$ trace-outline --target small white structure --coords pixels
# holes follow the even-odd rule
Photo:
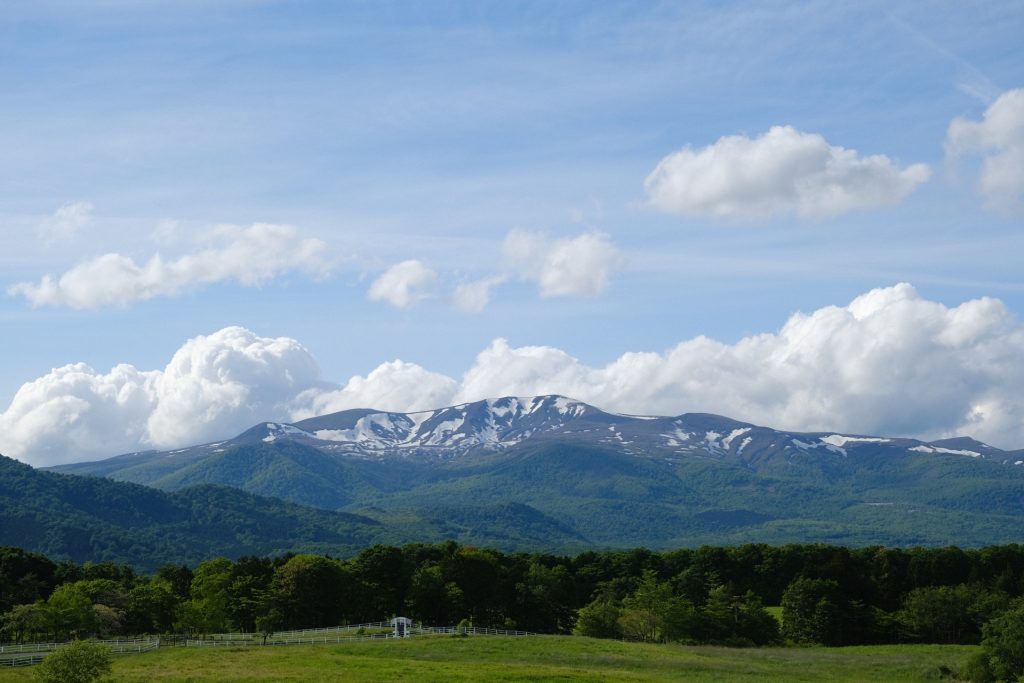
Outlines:
[[[411,619],[404,617],[394,617],[390,622],[393,629],[392,637],[402,638],[412,636],[412,630],[413,622]]]

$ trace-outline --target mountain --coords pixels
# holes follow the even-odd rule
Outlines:
[[[57,559],[125,562],[148,572],[165,563],[196,563],[215,556],[270,555],[294,551],[351,555],[374,543],[405,544],[419,539],[420,535],[464,541],[484,539],[501,548],[583,548],[588,544],[567,526],[526,505],[483,504],[448,512],[396,515],[381,521],[372,509],[367,516],[312,508],[277,499],[254,495],[236,488],[206,483],[168,492],[141,485],[96,477],[42,471],[0,455],[0,546],[16,546]]]
[[[62,472],[97,475],[173,491],[214,483],[327,510],[348,511],[379,522],[384,537],[427,541],[456,536],[459,540],[516,547],[570,548],[644,545],[658,547],[747,541],[973,545],[1019,541],[1024,508],[1024,451],[1004,451],[967,438],[933,441],[821,432],[785,432],[699,412],[671,417],[617,415],[561,396],[507,397],[408,414],[369,410],[350,410],[288,424],[264,422],[229,440],[171,451],[127,454],[99,462],[62,466]]]

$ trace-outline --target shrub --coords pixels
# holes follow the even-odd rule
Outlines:
[[[78,640],[58,649],[44,659],[34,670],[35,679],[41,683],[91,683],[110,673],[112,656],[109,648],[101,644]]]
[[[996,680],[992,671],[988,654],[984,652],[977,652],[970,657],[962,670],[960,670],[958,678],[976,683],[992,683]]]
[[[987,654],[992,672],[998,680],[1016,681],[1024,672],[1024,607],[1020,607],[1008,611],[986,623],[983,628],[982,650]]]

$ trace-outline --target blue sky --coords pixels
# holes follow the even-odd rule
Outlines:
[[[908,281],[920,301],[953,310],[982,296],[998,299],[1006,311],[986,338],[1013,348],[1024,303],[1020,169],[984,174],[986,160],[1001,150],[1018,162],[1023,112],[1004,99],[1010,127],[953,138],[952,121],[979,123],[1000,97],[1024,86],[1024,4],[1011,3],[620,3],[54,2],[13,1],[0,11],[0,272],[7,295],[1,297],[0,407],[8,419],[46,411],[55,394],[15,407],[18,389],[69,363],[85,362],[100,376],[121,362],[143,371],[163,371],[186,341],[239,325],[261,339],[286,337],[299,341],[321,368],[315,382],[331,391],[395,358],[460,382],[494,341],[562,351],[589,369],[605,368],[630,352],[664,353],[703,334],[730,347],[757,334],[777,334],[795,314],[848,306],[857,296]],[[814,192],[850,191],[849,201],[809,210],[806,198],[766,196],[773,209],[749,201],[789,167],[752,180],[746,174],[772,127],[783,127],[777,141],[829,156],[844,175],[838,182],[806,177]],[[991,380],[963,371],[976,400],[944,423],[836,415],[833,429],[871,428],[940,435],[974,424],[1004,445],[1024,434],[1019,413],[985,393]],[[141,266],[157,255],[179,269],[154,269],[142,290],[121,291],[106,269],[96,269],[75,302],[63,294],[28,296],[47,274],[56,278],[107,253]],[[609,398],[622,410],[714,410],[745,419],[789,419],[779,426],[813,427],[820,421],[748,407],[724,394],[699,406],[701,396],[668,387],[657,400]],[[665,159],[687,147],[694,154],[669,171],[683,186],[659,205],[645,181]],[[250,229],[259,223],[285,227],[279,246],[251,255],[237,244],[264,239]],[[484,307],[452,305],[457,285],[490,282]],[[997,428],[970,417],[986,400],[1008,413]],[[38,419],[48,429],[91,418],[87,409]],[[247,413],[180,438],[214,436],[253,416]],[[1024,363],[1011,351],[991,361],[1014,377]],[[694,172],[714,152],[715,164],[735,153],[731,168]],[[294,395],[263,403],[285,420]],[[367,295],[393,265],[417,262],[379,285],[376,301]],[[32,445],[21,439],[0,448],[30,460]],[[203,251],[224,268],[215,275],[192,262]],[[696,197],[694,186],[722,171],[723,183]],[[169,444],[142,428],[139,444]],[[98,447],[60,441],[53,452]],[[871,396],[852,390],[851,412]],[[417,406],[404,395],[387,408]],[[885,158],[867,170],[861,162],[875,155]],[[263,274],[246,282],[246,263]],[[738,135],[739,152],[720,141]],[[981,181],[995,177],[1001,194]]]

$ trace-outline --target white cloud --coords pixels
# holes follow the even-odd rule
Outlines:
[[[24,295],[33,306],[66,306],[78,309],[93,309],[105,306],[123,306],[136,301],[177,294],[204,285],[230,280],[249,286],[258,285],[290,270],[299,270],[318,275],[326,273],[330,268],[323,255],[326,245],[318,239],[300,239],[292,226],[258,223],[246,228],[234,226],[220,226],[210,234],[206,247],[168,262],[157,253],[141,266],[125,254],[109,253],[79,264],[57,278],[47,274],[39,283],[23,282],[8,288],[9,295]]]
[[[163,370],[141,371],[129,365],[120,365],[103,374],[81,363],[58,368],[20,388],[7,410],[0,415],[0,451],[38,466],[92,459],[140,449],[172,447],[202,442],[234,434],[262,420],[285,419],[290,413],[289,402],[300,393],[320,386],[317,362],[297,341],[286,338],[262,338],[242,328],[230,327],[208,336],[200,336],[186,342]]]
[[[174,355],[169,363],[153,382],[155,406],[147,419],[144,442],[163,447],[214,439],[245,428],[260,421],[281,419],[289,414],[292,398],[305,390],[322,386],[318,364],[311,354],[296,340],[288,338],[263,338],[241,327],[228,327],[208,336],[202,336],[189,340]]]
[[[615,411],[675,414],[687,411],[709,411],[780,428],[944,437],[963,432],[1007,446],[1024,447],[1024,404],[1018,389],[1024,378],[1024,329],[997,299],[979,299],[951,308],[920,298],[911,286],[904,284],[868,292],[845,307],[825,307],[811,314],[794,314],[779,332],[749,336],[730,346],[701,336],[661,353],[627,353],[605,367],[587,367],[561,350],[548,347],[513,348],[500,339],[482,353],[463,378],[457,400],[512,394],[563,393]]]
[[[523,278],[537,281],[543,297],[568,296],[594,296],[606,288],[611,273],[622,267],[623,260],[621,253],[610,241],[607,235],[597,232],[584,233],[572,238],[551,239],[540,233],[513,229],[505,238],[502,249],[505,262]]]
[[[449,406],[458,388],[457,381],[442,374],[431,372],[415,364],[396,360],[382,364],[365,376],[353,376],[342,389],[325,391],[314,389],[304,392],[293,401],[292,415],[295,420],[355,408],[371,408],[399,412],[407,412]]]
[[[1020,207],[1024,201],[1024,89],[1015,89],[1003,93],[988,107],[979,123],[957,117],[950,124],[947,135],[946,150],[948,158],[952,161],[963,155],[979,155],[983,157],[977,186],[988,208],[1003,210]]]
[[[92,223],[94,206],[88,202],[77,202],[63,205],[57,209],[54,214],[43,219],[38,226],[39,235],[48,246],[58,242],[72,240],[78,232]]]
[[[437,274],[418,260],[410,259],[391,266],[372,283],[368,292],[368,298],[372,301],[382,301],[402,309],[409,309],[431,297],[437,280]]]
[[[657,210],[686,215],[707,215],[738,219],[758,219],[793,213],[801,216],[826,217],[898,203],[929,178],[930,170],[925,164],[915,164],[901,169],[884,155],[861,156],[855,151],[831,145],[820,135],[800,132],[789,126],[776,126],[754,139],[741,135],[722,137],[713,144],[697,150],[687,147],[664,158],[644,181],[649,204]]]
[[[753,335],[728,345],[702,336],[685,341],[664,352],[628,352],[604,366],[587,366],[561,349],[543,346],[514,347],[500,338],[481,352],[460,380],[399,360],[384,363],[366,375],[352,377],[342,388],[322,382],[315,359],[296,340],[263,338],[236,326],[186,342],[163,370],[144,371],[122,364],[103,375],[82,364],[64,366],[23,386],[0,418],[0,452],[37,465],[86,460],[144,448],[169,448],[229,437],[262,420],[291,420],[356,407],[398,411],[421,410],[489,397],[560,393],[615,412],[672,415],[691,411],[712,412],[777,428],[931,438],[967,434],[1004,448],[1024,448],[1024,354],[1024,326],[995,298],[976,299],[951,307],[924,299],[908,284],[870,290],[847,304],[792,315],[778,332]]]
[[[492,276],[473,281],[464,282],[457,285],[453,295],[453,303],[457,309],[467,313],[477,313],[482,311],[490,301],[491,289],[505,282],[507,278],[503,276]]]

